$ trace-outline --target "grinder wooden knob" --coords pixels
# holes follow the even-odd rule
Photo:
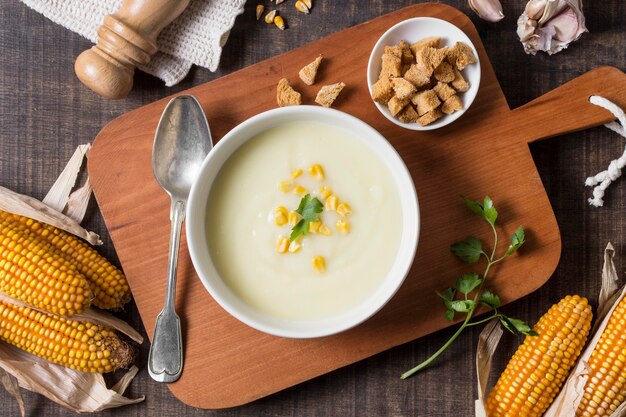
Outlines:
[[[98,31],[98,44],[80,54],[75,63],[75,72],[79,79],[88,87],[103,96],[114,99],[124,98],[132,90],[135,66],[147,64],[158,49],[156,41],[157,37],[164,27],[170,23],[184,11],[190,0],[124,0],[120,8],[116,13],[106,16]]]

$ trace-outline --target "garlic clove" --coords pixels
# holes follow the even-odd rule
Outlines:
[[[487,21],[492,22],[497,22],[501,20],[504,16],[501,4],[499,0],[468,0],[468,3],[471,9],[478,14],[479,17]]]

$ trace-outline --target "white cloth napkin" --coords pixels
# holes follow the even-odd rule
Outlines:
[[[243,13],[245,0],[191,0],[190,4],[181,15],[162,31],[158,39],[159,50],[148,65],[139,68],[163,80],[168,87],[174,85],[185,77],[193,64],[205,67],[212,71],[217,69],[222,49],[234,24],[236,16]],[[97,29],[101,24],[105,15],[116,12],[123,0],[21,0],[24,4],[57,23],[85,37],[95,43],[97,39]]]

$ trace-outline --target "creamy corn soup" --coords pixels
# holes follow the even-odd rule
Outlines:
[[[236,295],[252,307],[275,318],[295,320],[322,319],[346,311],[362,302],[375,291],[385,277],[395,259],[401,235],[402,213],[397,187],[384,164],[373,151],[359,143],[350,131],[317,122],[292,122],[265,132],[247,142],[232,155],[221,169],[209,195],[206,225],[210,254],[221,277]]]

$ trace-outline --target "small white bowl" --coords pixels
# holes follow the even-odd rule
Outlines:
[[[271,110],[260,114],[242,123],[226,134],[212,150],[202,165],[200,173],[192,188],[188,202],[186,231],[189,250],[193,264],[202,282],[215,301],[234,317],[257,330],[278,336],[294,338],[310,338],[331,335],[356,326],[374,314],[388,302],[402,284],[413,262],[418,242],[420,219],[417,197],[411,176],[405,164],[392,146],[374,129],[360,120],[343,112],[316,106],[295,106]],[[267,130],[294,121],[316,121],[349,130],[361,142],[363,147],[368,147],[374,151],[388,168],[397,187],[401,205],[403,222],[398,254],[387,275],[375,292],[361,304],[340,315],[321,320],[303,321],[280,320],[262,313],[244,302],[229,288],[221,278],[210,255],[205,229],[208,199],[213,184],[219,171],[231,155],[246,142]]]
[[[457,42],[464,42],[471,47],[478,62],[469,66],[462,71],[464,77],[471,85],[468,91],[459,95],[463,103],[464,109],[442,117],[436,121],[426,126],[422,126],[418,123],[405,123],[392,116],[387,107],[377,102],[373,102],[381,113],[388,119],[397,125],[404,128],[418,131],[433,130],[449,124],[458,119],[469,108],[477,94],[481,77],[480,61],[475,46],[464,32],[454,25],[444,20],[427,17],[418,17],[403,21],[393,26],[383,34],[374,47],[370,56],[367,69],[367,78],[370,96],[372,92],[372,86],[378,79],[381,68],[381,60],[385,46],[393,46],[404,40],[411,44],[424,38],[436,36],[442,38],[442,46],[451,46]]]

